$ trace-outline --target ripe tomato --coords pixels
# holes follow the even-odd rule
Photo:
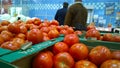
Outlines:
[[[62,42],[57,42],[53,47],[53,53],[56,54],[60,53],[61,52],[67,52],[69,49],[68,45],[66,43]]]
[[[30,19],[26,21],[26,24],[33,24],[34,20],[32,19]]]
[[[8,26],[0,26],[0,33],[5,30],[8,30]]]
[[[96,38],[98,41],[100,37],[100,32],[98,30],[94,29],[91,29],[87,31],[86,34],[86,38],[93,37],[91,38]]]
[[[60,34],[57,29],[53,29],[48,32],[48,36],[50,39],[57,38]]]
[[[68,34],[67,36],[66,34],[63,41],[69,46],[73,45],[74,44],[79,42],[80,41],[78,36],[75,34]]]
[[[6,20],[2,20],[4,21],[1,21],[1,25],[4,26],[8,26],[6,25],[10,24],[10,22]]]
[[[46,51],[38,53],[36,57],[34,59],[32,65],[33,63],[33,68],[52,68],[53,64],[52,54],[49,53],[51,52],[47,52]]]
[[[26,34],[27,32],[27,27],[26,29],[25,25],[21,25],[20,28],[20,33]]]
[[[103,62],[101,66],[99,67],[102,68],[120,68],[120,61],[118,60],[108,60],[104,62]]]
[[[88,49],[86,45],[82,43],[76,43],[74,44],[70,47],[69,52],[71,55],[76,61],[86,59],[88,57],[88,53],[89,53]]]
[[[74,32],[73,28],[72,27],[68,27],[67,30],[68,34],[73,34]]]
[[[112,58],[115,59],[120,60],[120,50],[116,51],[113,51],[112,54]]]
[[[20,38],[25,40],[26,39],[26,35],[22,33],[17,34],[15,37],[18,38]]]
[[[58,26],[59,24],[60,23],[56,20],[52,20],[50,23],[50,25],[54,25]]]
[[[42,19],[36,18],[33,19],[34,22],[33,23],[34,25],[38,25],[38,26],[42,23],[41,20]]]
[[[43,41],[46,41],[51,39],[47,36],[43,36]]]
[[[39,28],[46,27],[50,26],[46,23],[41,23],[39,26]]]
[[[97,68],[97,66],[91,62],[86,60],[81,60],[75,63],[75,68]]]
[[[38,29],[39,27],[39,26],[32,24],[31,23],[30,30],[33,29]]]
[[[10,41],[6,41],[8,42],[4,42],[1,46],[1,48],[3,48],[11,50],[17,50],[21,47],[20,46],[18,43]]]
[[[20,33],[20,26],[19,25],[15,23],[12,23],[8,25],[8,30],[11,32],[16,34]]]
[[[99,65],[105,61],[109,59],[111,59],[111,53],[109,49],[107,47],[103,46],[97,46],[95,47],[90,51],[89,56],[89,60],[94,63],[94,64]]]
[[[40,30],[46,33],[48,33],[50,31],[49,27],[41,27],[41,29]]]
[[[58,53],[58,54],[54,56],[54,68],[72,68],[74,65],[74,60],[70,54],[66,52],[60,52],[62,53]]]
[[[82,32],[78,30],[77,29],[74,33],[77,35],[82,35]]]
[[[95,26],[91,25],[89,25],[88,27],[87,25],[87,30],[94,29],[96,29]]]
[[[41,31],[38,29],[34,29],[30,30],[27,34],[27,40],[33,42],[31,43],[36,44],[42,42],[43,38],[43,35],[42,31]]]
[[[4,44],[4,40],[1,36],[0,34],[0,46],[3,42]]]
[[[1,36],[5,42],[11,40],[13,38],[13,34],[11,32],[7,31],[2,31],[1,34]]]
[[[20,38],[15,38],[11,41],[14,43],[16,43],[20,45],[20,48],[25,42],[25,40]]]
[[[113,37],[113,35],[109,33],[107,33],[103,35],[103,41],[112,41]]]
[[[64,30],[60,30],[60,34],[68,35],[66,34],[68,34],[67,30],[63,29]]]
[[[120,42],[120,35],[114,35],[113,38],[113,40],[111,41],[116,42]]]

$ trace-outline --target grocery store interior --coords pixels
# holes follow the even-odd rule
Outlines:
[[[86,24],[87,22],[86,30],[77,30],[76,27],[67,25],[60,25],[58,21],[54,18],[56,14],[59,9],[63,8],[63,3],[66,2],[69,4],[67,9],[73,5],[75,0],[0,0],[0,68],[120,68],[120,0],[82,0],[82,2],[75,2],[82,4],[87,10],[87,19]]]

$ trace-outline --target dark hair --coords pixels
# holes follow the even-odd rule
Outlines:
[[[67,8],[69,4],[66,2],[64,2],[63,5],[64,8]]]

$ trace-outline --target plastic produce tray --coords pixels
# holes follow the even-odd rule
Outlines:
[[[0,65],[4,62],[6,62],[8,64],[12,64],[18,66],[20,66],[22,68],[31,68],[27,66],[29,65],[30,67],[29,63],[30,64],[31,61],[30,61],[34,55],[40,51],[49,47],[53,45],[57,42],[59,42],[63,40],[65,38],[61,36],[60,37],[50,40],[48,40],[48,41],[33,45],[32,47],[24,51],[25,50],[19,50],[12,52],[8,54],[3,54],[5,55],[0,56],[0,62],[1,60]],[[3,68],[5,68],[4,66]],[[9,68],[8,66],[7,68]]]
[[[81,42],[87,45],[87,46],[91,46],[94,47],[100,45],[105,46],[112,50],[120,50],[120,43],[116,42],[103,41],[97,40],[89,40],[84,38],[80,38],[80,42]]]

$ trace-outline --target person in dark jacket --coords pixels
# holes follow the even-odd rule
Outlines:
[[[73,4],[69,7],[65,18],[64,25],[68,25],[69,26],[75,27],[76,30],[86,30],[87,24],[87,18],[88,14],[87,9],[83,6],[82,1],[83,0],[75,0],[75,3]]]
[[[64,25],[64,21],[67,10],[69,4],[66,2],[63,3],[63,8],[62,8],[58,10],[57,11],[55,16],[55,20],[57,20],[58,21],[60,25]]]

